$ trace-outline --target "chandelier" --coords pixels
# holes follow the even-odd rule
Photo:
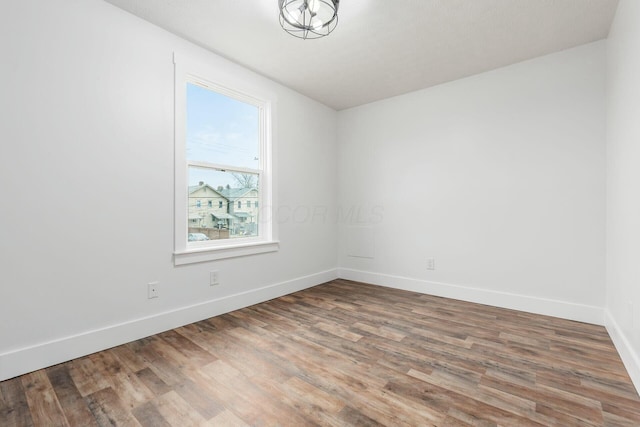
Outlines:
[[[324,37],[330,33],[336,28],[338,21],[337,13],[339,4],[339,0],[279,0],[279,5],[280,13],[279,20],[283,29],[290,34],[296,37],[304,39],[312,39]]]

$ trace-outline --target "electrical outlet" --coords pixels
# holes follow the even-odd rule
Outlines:
[[[217,271],[211,271],[210,274],[210,286],[216,286],[220,284],[219,279],[219,272]]]
[[[148,299],[158,298],[159,297],[159,293],[158,286],[159,282],[155,281],[156,282],[152,282],[148,283]]]
[[[431,257],[429,258],[427,258],[427,269],[430,270],[435,270],[435,258]]]

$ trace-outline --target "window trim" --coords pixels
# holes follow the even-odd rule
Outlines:
[[[175,76],[174,87],[174,171],[174,265],[181,265],[277,251],[279,247],[277,236],[277,223],[274,219],[274,207],[276,203],[274,187],[275,178],[274,169],[274,140],[276,116],[276,96],[257,86],[261,83],[257,77],[251,78],[244,73],[244,78],[239,78],[240,73],[233,69],[234,65],[222,66],[210,63],[198,61],[193,58],[174,53]],[[188,242],[188,176],[189,166],[195,166],[199,163],[208,168],[217,165],[187,160],[186,155],[186,92],[187,82],[197,84],[220,93],[261,108],[261,131],[259,197],[261,207],[258,224],[259,236],[217,240],[204,242]],[[243,168],[233,167],[234,172]]]

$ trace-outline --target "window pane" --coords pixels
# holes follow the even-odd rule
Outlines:
[[[259,212],[257,207],[259,195],[258,182],[259,175],[226,171],[220,171],[197,167],[189,167],[188,208],[188,223],[189,241],[212,240],[258,236],[258,220]]]
[[[259,137],[260,127],[259,122],[260,112],[258,107],[226,96],[192,83],[187,83],[186,155],[188,160],[201,161],[254,169],[259,169]]]

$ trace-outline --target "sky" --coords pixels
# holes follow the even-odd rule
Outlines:
[[[245,103],[192,83],[187,83],[186,155],[188,160],[202,161],[230,166],[236,166],[255,169],[259,169],[259,108],[253,105]],[[224,186],[228,184],[233,187],[237,186],[232,174],[200,168],[189,168],[189,185],[197,185],[201,180],[215,188],[220,185]]]

